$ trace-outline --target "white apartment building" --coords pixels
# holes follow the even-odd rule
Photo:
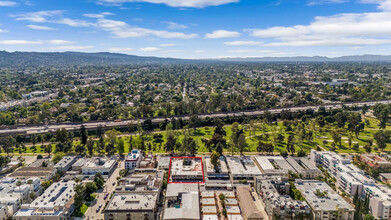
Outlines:
[[[134,169],[139,167],[141,162],[143,158],[142,151],[137,149],[133,149],[127,156],[125,160],[125,169],[129,170]]]
[[[352,164],[350,160],[342,157],[334,152],[311,150],[311,160],[314,164],[321,165],[330,172],[330,174],[336,178],[337,182],[336,186],[352,197],[358,192],[361,198],[365,198],[366,194],[370,196],[370,212],[375,218],[382,219],[391,219],[390,208],[391,210],[391,189],[384,185],[378,184],[374,180],[367,176],[366,176],[364,172]]]

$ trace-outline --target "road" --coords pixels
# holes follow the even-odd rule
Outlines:
[[[33,134],[38,134],[50,132],[54,132],[59,129],[63,128],[69,131],[79,130],[81,125],[85,126],[87,130],[94,130],[98,127],[101,126],[106,129],[118,127],[127,127],[131,124],[135,125],[139,123],[142,123],[146,120],[144,119],[137,120],[132,119],[128,120],[118,121],[93,121],[89,122],[69,123],[55,124],[46,126],[42,125],[21,126],[14,128],[4,128],[0,129],[0,136],[4,136],[20,134],[24,134],[28,135]],[[290,111],[294,112],[301,111],[309,109],[317,110],[321,107],[325,107],[326,109],[333,108],[340,108],[344,105],[345,106],[350,107],[354,106],[361,107],[365,104],[368,106],[372,106],[378,103],[391,104],[391,100],[384,100],[382,101],[356,102],[354,103],[332,104],[312,106],[287,107],[264,110],[257,110],[243,111],[222,113],[200,114],[198,118],[223,118],[228,116],[232,117],[244,115],[249,116],[259,116],[264,114],[264,112],[268,111],[273,114],[277,114],[283,111]],[[150,118],[153,124],[158,124],[167,118],[161,117],[157,118]],[[174,118],[181,118],[184,120],[188,120],[189,118],[188,114],[183,116],[179,116]]]
[[[115,189],[115,185],[112,184],[117,182],[117,178],[119,175],[119,171],[124,168],[124,162],[120,161],[117,168],[110,177],[111,178],[107,179],[103,189],[102,192],[96,193],[97,195],[96,199],[97,199],[96,203],[92,206],[88,208],[84,215],[83,219],[94,220],[102,220],[104,219],[104,215],[102,212],[106,202],[109,201],[109,196],[108,196],[105,201],[104,197],[106,193],[107,193],[111,194]],[[96,211],[100,204],[102,204],[102,206],[99,211],[100,212],[96,212]]]

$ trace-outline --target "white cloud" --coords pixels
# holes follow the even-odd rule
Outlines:
[[[64,24],[65,24],[72,27],[87,27],[92,26],[95,24],[87,22],[82,20],[78,20],[67,18],[63,18],[59,20],[55,23]]]
[[[132,48],[111,48],[108,50],[115,52],[120,52],[131,51],[135,50]]]
[[[338,14],[331,16],[319,16],[314,18],[314,21],[307,25],[283,26],[276,26],[265,29],[258,29],[248,30],[251,36],[271,39],[272,43],[266,44],[269,46],[351,46],[374,45],[391,44],[391,12],[385,11],[379,12],[357,13],[348,13]],[[388,3],[391,5],[391,0],[385,0],[380,2],[379,7]]]
[[[161,22],[166,24],[168,29],[184,29],[188,28],[188,26],[181,24],[173,22]]]
[[[140,48],[140,51],[146,52],[150,52],[159,51],[160,49],[161,48],[153,47],[146,47],[144,48]]]
[[[55,10],[51,11],[43,11],[24,13],[14,14],[10,16],[16,18],[16,20],[24,20],[33,22],[38,23],[52,23],[63,24],[68,25],[74,27],[85,27],[92,26],[95,24],[82,20],[77,20],[69,18],[64,18],[63,15],[64,11],[60,10]]]
[[[1,6],[6,7],[10,7],[15,6],[19,3],[11,1],[0,1],[0,7],[3,7]]]
[[[219,38],[233,38],[241,36],[239,32],[223,30],[216,30],[211,33],[207,33],[205,36],[205,38],[210,38],[214,39]]]
[[[30,45],[41,44],[43,43],[39,41],[35,41],[21,40],[2,40],[1,42],[0,40],[0,44],[9,45]]]
[[[48,19],[53,17],[60,16],[64,13],[63,12],[62,10],[54,10],[52,11],[40,11],[36,12],[22,13],[11,15],[11,17],[15,17],[17,21],[18,20],[25,20],[39,23],[46,22],[50,21]]]
[[[113,13],[107,12],[103,12],[98,14],[91,13],[83,14],[84,17],[95,18],[103,18],[107,15],[114,15]]]
[[[68,46],[63,46],[51,47],[47,49],[58,50],[77,50],[90,49],[95,47],[91,46],[75,46],[72,45]]]
[[[185,7],[192,8],[202,8],[210,6],[217,6],[232,3],[236,3],[240,1],[241,0],[98,0],[98,3],[102,3],[115,5],[119,6],[123,3],[130,2],[143,2],[157,4],[165,4],[172,7],[182,7],[187,8]]]
[[[38,30],[53,30],[55,29],[47,26],[35,25],[27,25],[25,26],[31,29]]]
[[[330,38],[328,39],[315,39],[301,40],[297,40],[282,42],[276,42],[267,44],[264,46],[295,46],[299,47],[306,46],[350,46],[371,45],[378,45],[391,44],[391,39],[387,40],[378,39],[358,38]]]
[[[169,38],[190,39],[198,36],[196,34],[187,34],[179,32],[171,32],[163,30],[156,30],[137,27],[131,26],[124,22],[120,21],[104,19],[99,19],[97,23],[97,27],[109,32],[115,37],[120,38],[127,38],[142,37],[153,36],[163,38]]]
[[[48,40],[50,41],[46,41],[50,44],[62,44],[60,45],[67,44],[72,44],[77,43],[73,41],[59,40]]]
[[[168,43],[170,44],[161,44],[158,46],[163,47],[172,47],[177,45],[173,43]]]
[[[249,46],[262,45],[263,43],[264,42],[254,41],[231,41],[229,42],[224,42],[225,45],[232,46]]]
[[[195,50],[194,53],[205,53],[207,51],[203,50]]]

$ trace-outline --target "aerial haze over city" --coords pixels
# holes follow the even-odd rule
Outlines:
[[[391,52],[391,0],[56,0],[0,0],[0,220],[27,220],[300,220],[391,220]]]

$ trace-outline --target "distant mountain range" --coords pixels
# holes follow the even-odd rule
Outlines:
[[[172,58],[150,57],[130,55],[115,53],[102,52],[98,53],[64,52],[12,52],[0,51],[0,67],[26,67],[49,66],[62,67],[69,66],[114,65],[137,64],[185,64],[225,62],[391,62],[391,56],[374,55],[344,56],[335,58],[331,58],[319,56],[309,57],[300,56],[294,57],[270,57],[248,58],[239,58],[203,59],[180,59]]]
[[[306,56],[284,57],[261,57],[243,58],[237,57],[239,58],[222,58],[217,60],[223,61],[246,62],[391,62],[391,55],[355,55],[353,56],[344,56],[333,58],[331,58],[323,56],[314,56],[310,57]]]

